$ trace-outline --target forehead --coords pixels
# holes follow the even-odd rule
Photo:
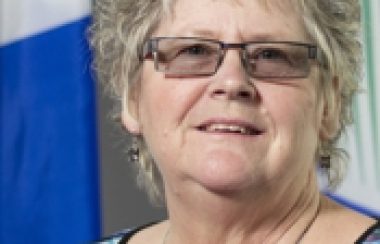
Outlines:
[[[228,41],[233,41],[228,38],[254,41],[255,39],[263,40],[261,39],[296,41],[306,41],[306,34],[302,23],[302,19],[293,0],[173,0],[171,11],[163,18],[158,28],[153,35],[158,36],[196,36],[213,38]]]

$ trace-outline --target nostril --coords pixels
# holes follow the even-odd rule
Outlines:
[[[246,90],[229,91],[224,89],[215,89],[213,92],[214,95],[217,96],[224,96],[224,95],[233,97],[236,99],[248,99],[252,97],[253,97],[250,91]]]
[[[218,89],[214,91],[215,96],[216,95],[220,95],[225,94],[225,91],[222,89]]]
[[[247,98],[251,97],[251,95],[249,91],[246,91],[242,90],[244,91],[239,91],[238,94],[238,96],[243,98]]]

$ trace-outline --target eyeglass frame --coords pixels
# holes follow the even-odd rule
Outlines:
[[[187,74],[190,76],[212,76],[216,74],[224,60],[227,50],[232,49],[239,49],[241,53],[240,56],[243,65],[246,71],[254,78],[297,78],[306,78],[310,73],[310,66],[304,76],[289,76],[285,77],[281,76],[261,77],[262,76],[256,77],[249,72],[249,68],[246,67],[248,62],[246,46],[254,44],[288,44],[294,46],[301,46],[307,48],[308,52],[306,53],[308,54],[307,58],[312,60],[319,61],[320,51],[316,44],[302,42],[292,41],[253,41],[238,43],[226,43],[216,39],[203,38],[195,37],[154,37],[149,39],[144,43],[142,51],[140,57],[141,62],[146,59],[154,61],[154,66],[156,71],[165,73],[165,71],[159,69],[158,48],[158,41],[165,39],[172,39],[197,40],[214,43],[219,45],[218,54],[218,59],[214,71],[206,74]],[[186,74],[177,74],[182,75],[186,76]]]

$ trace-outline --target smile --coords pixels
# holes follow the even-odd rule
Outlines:
[[[204,132],[213,133],[226,133],[231,134],[250,135],[260,135],[264,132],[263,131],[250,124],[242,123],[231,122],[227,123],[225,122],[221,123],[215,122],[208,122],[210,123],[205,123],[197,127],[197,129]]]

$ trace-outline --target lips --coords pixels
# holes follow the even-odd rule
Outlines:
[[[212,133],[219,133],[217,134],[224,133],[228,134],[249,135],[253,136],[260,135],[264,132],[264,131],[253,124],[242,121],[230,120],[209,120],[197,126],[197,129],[203,132]]]

